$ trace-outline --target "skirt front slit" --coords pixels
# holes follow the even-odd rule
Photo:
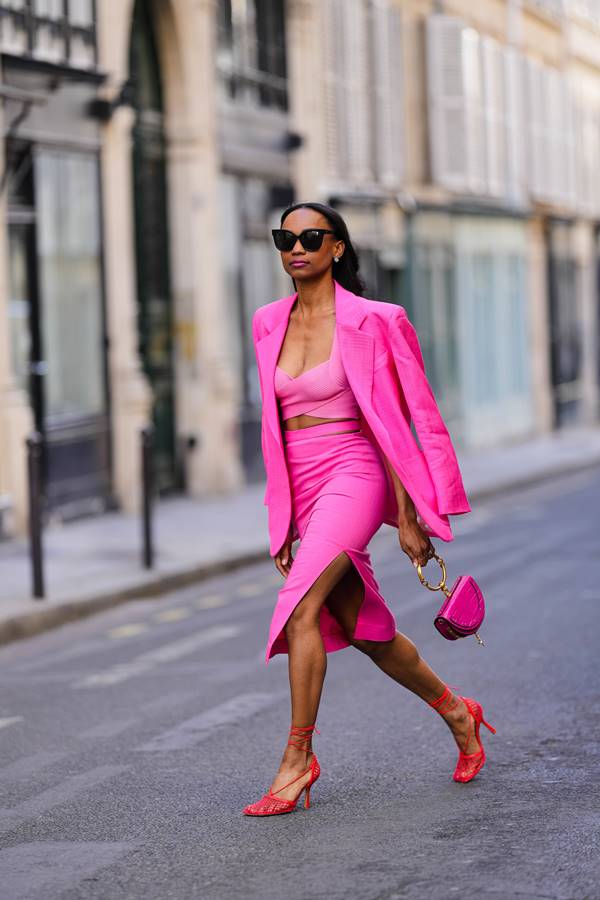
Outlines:
[[[360,608],[353,638],[365,640],[391,640],[396,632],[396,621],[381,593],[373,571],[367,545],[383,522],[387,483],[384,465],[377,451],[362,431],[337,433],[352,427],[350,422],[325,422],[303,429],[284,431],[285,451],[292,496],[292,512],[300,540],[289,572],[280,590],[270,625],[265,662],[276,654],[289,652],[284,628],[289,616],[327,566],[343,551],[347,554],[364,583],[364,598]],[[324,602],[320,612],[320,629],[326,653],[350,646],[348,638]]]

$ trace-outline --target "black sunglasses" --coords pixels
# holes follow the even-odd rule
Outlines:
[[[281,251],[290,251],[294,247],[297,240],[299,240],[303,248],[307,251],[316,251],[321,248],[325,234],[335,234],[336,232],[332,230],[320,228],[304,229],[298,236],[288,229],[272,229],[272,235],[276,248]]]

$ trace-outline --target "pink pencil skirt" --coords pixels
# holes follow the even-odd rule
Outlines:
[[[292,511],[301,543],[293,549],[294,562],[280,590],[270,625],[266,654],[266,664],[274,654],[289,652],[284,627],[291,613],[326,567],[343,551],[349,556],[364,583],[364,594],[353,638],[367,640],[391,640],[396,632],[396,621],[379,590],[366,546],[382,524],[386,489],[386,470],[377,451],[363,432],[334,433],[353,426],[347,422],[327,422],[296,430],[283,430],[285,451],[292,496]],[[326,653],[350,646],[348,638],[324,603],[320,611],[320,629]]]

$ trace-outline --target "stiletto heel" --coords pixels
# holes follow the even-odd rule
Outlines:
[[[491,732],[495,734],[496,733],[496,729],[492,726],[483,718],[483,714],[482,713],[481,721]]]
[[[442,716],[446,713],[456,708],[461,699],[464,702],[475,723],[475,736],[480,748],[476,753],[467,754],[460,750],[457,764],[453,776],[453,780],[463,783],[471,781],[482,768],[486,761],[486,754],[479,733],[482,722],[492,733],[496,734],[496,729],[484,719],[482,705],[472,698],[455,695],[456,702],[450,705],[452,693],[446,685],[443,693],[437,700],[428,703]]]
[[[304,771],[274,792],[270,790],[265,793],[261,799],[245,807],[243,811],[244,815],[263,816],[281,814],[291,812],[295,809],[299,798],[305,790],[304,808],[308,809],[310,805],[310,789],[320,775],[321,770],[315,753],[311,750],[312,758],[311,763]],[[311,738],[313,730],[321,734],[314,724],[310,726],[292,726],[287,744],[298,749],[306,749],[301,744]],[[309,782],[303,785],[295,799],[289,800],[275,796],[276,795],[310,772]]]

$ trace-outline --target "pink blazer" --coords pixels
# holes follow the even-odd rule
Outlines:
[[[337,339],[347,377],[360,409],[360,426],[379,453],[384,452],[414,503],[423,531],[446,541],[454,540],[448,515],[471,512],[453,445],[427,378],[417,335],[402,306],[382,301],[366,299],[351,292],[334,281]],[[260,306],[253,315],[252,328],[262,399],[261,442],[267,478],[264,502],[268,507],[268,523],[271,555],[275,556],[286,539],[292,517],[291,496],[278,405],[274,387],[275,368],[297,293]],[[385,468],[388,485],[384,522],[398,527],[398,509],[392,479]],[[418,444],[411,430],[411,420],[416,428]],[[300,537],[293,524],[292,539]]]

